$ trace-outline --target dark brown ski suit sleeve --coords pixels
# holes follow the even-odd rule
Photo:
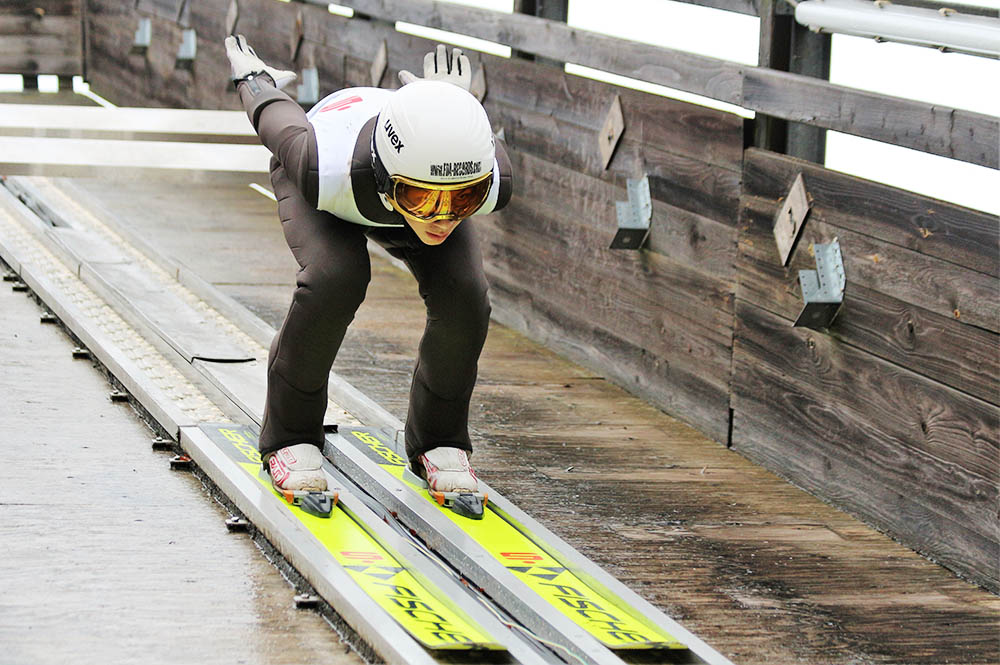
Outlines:
[[[246,112],[263,145],[267,147],[284,169],[286,175],[302,194],[305,200],[314,208],[318,202],[318,148],[314,129],[299,104],[282,91],[276,88],[270,76],[263,74],[239,83],[237,89]]]

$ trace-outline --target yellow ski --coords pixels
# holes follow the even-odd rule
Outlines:
[[[448,602],[440,591],[426,588],[407,568],[375,540],[367,531],[339,506],[334,506],[329,518],[319,517],[301,509],[280,496],[273,489],[269,479],[260,475],[261,463],[256,434],[247,428],[236,425],[200,425],[202,430],[249,474],[258,480],[273,495],[275,500],[281,502],[329,552],[335,561],[347,571],[357,584],[419,642],[431,650],[482,650],[501,651],[506,650],[481,628]]]
[[[641,617],[639,613],[600,594],[559,563],[541,544],[537,543],[489,508],[488,498],[482,520],[467,519],[442,506],[428,492],[412,481],[412,474],[405,472],[408,463],[391,445],[380,439],[375,431],[363,428],[341,427],[340,436],[362,450],[385,470],[406,484],[425,500],[437,506],[446,516],[542,598],[611,649],[687,649],[685,645]]]

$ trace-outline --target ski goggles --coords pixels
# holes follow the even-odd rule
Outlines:
[[[425,182],[398,175],[389,176],[388,190],[386,194],[392,206],[400,212],[411,216],[421,222],[428,223],[444,220],[459,220],[467,218],[480,209],[487,199],[492,187],[493,175],[491,170],[473,180],[454,184]]]

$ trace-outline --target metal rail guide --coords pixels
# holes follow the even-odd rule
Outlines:
[[[648,179],[648,175],[643,175],[640,179],[627,179],[627,188],[628,200],[615,202],[618,225],[618,230],[610,246],[611,249],[627,249],[636,250],[641,249],[649,235],[652,211],[652,203]]]
[[[813,245],[817,270],[799,270],[799,281],[801,285],[804,306],[793,325],[797,327],[805,327],[817,330],[828,329],[842,307],[846,284],[846,280],[841,251],[838,239],[834,239],[831,243]]]
[[[131,47],[131,53],[137,55],[145,55],[151,43],[152,28],[150,18],[144,17],[139,19],[139,23],[133,39],[133,43]]]
[[[180,69],[192,69],[197,53],[197,40],[195,28],[187,28],[182,31],[182,39],[177,52],[175,63],[175,68]]]

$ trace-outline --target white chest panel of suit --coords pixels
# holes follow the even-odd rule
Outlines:
[[[319,187],[317,208],[331,213],[340,218],[353,223],[374,226],[385,226],[367,219],[361,214],[355,201],[351,178],[351,163],[358,135],[366,122],[379,113],[393,91],[384,89],[359,87],[340,90],[324,98],[307,113],[307,118],[314,128],[318,147],[318,167]]]

